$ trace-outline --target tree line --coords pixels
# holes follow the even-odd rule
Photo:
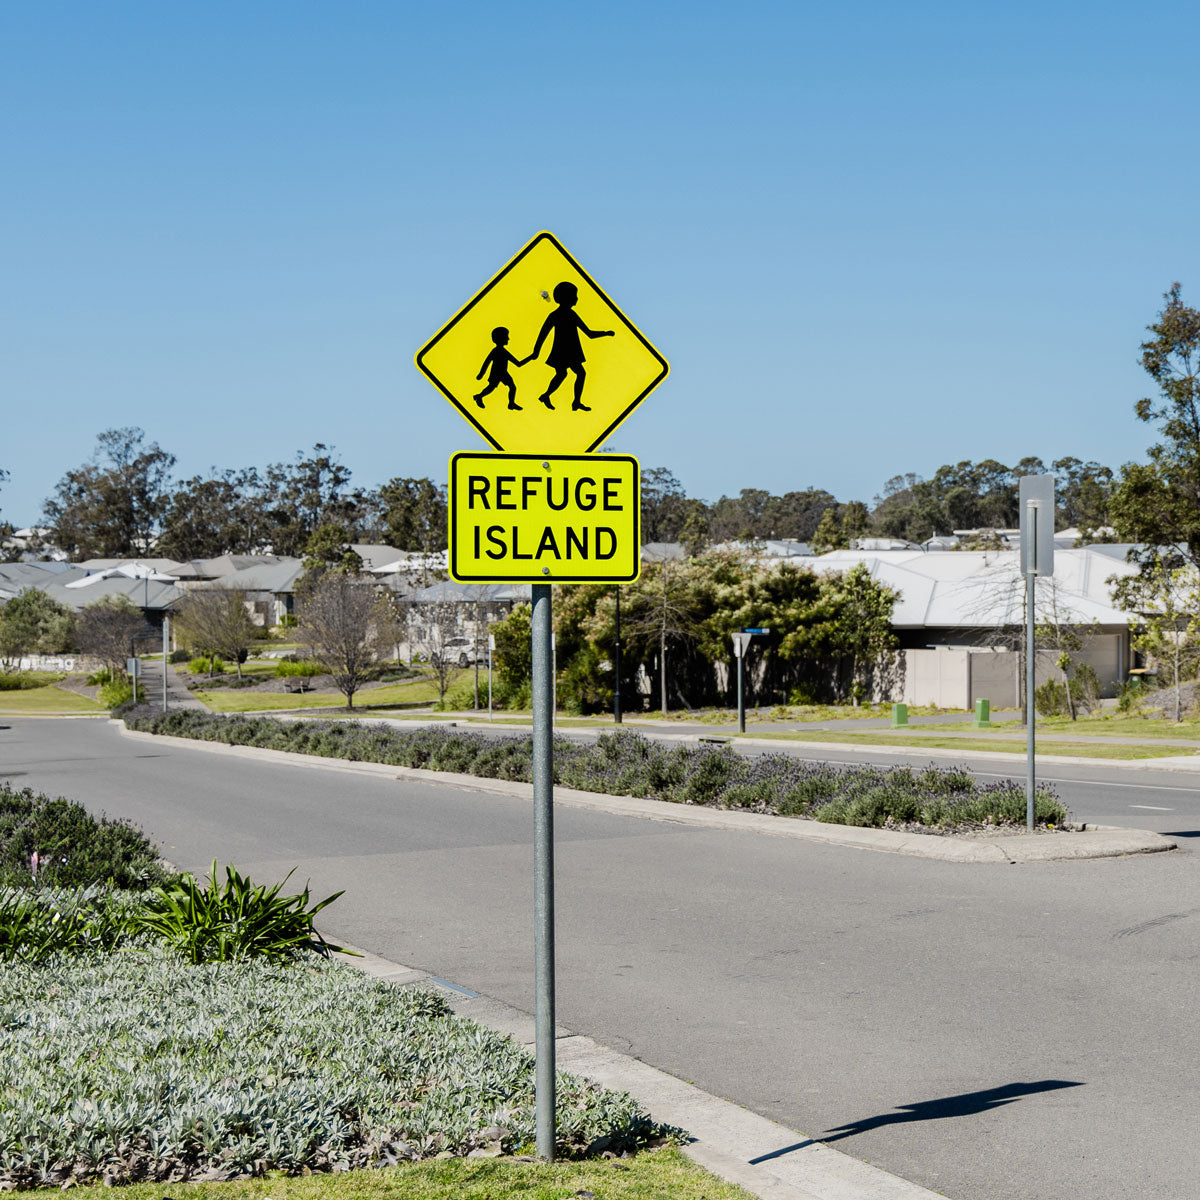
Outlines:
[[[153,555],[185,561],[235,554],[271,553],[333,562],[337,549],[352,543],[385,544],[403,551],[433,553],[447,547],[446,486],[426,477],[396,477],[373,489],[353,485],[351,471],[325,443],[266,467],[225,468],[179,481],[171,477],[176,457],[147,438],[143,430],[129,427],[101,431],[90,460],[66,472],[42,508],[46,540],[75,560]],[[791,540],[822,550],[847,546],[854,538],[871,535],[919,541],[957,529],[1010,528],[1017,526],[1017,481],[1022,474],[1053,472],[1057,478],[1057,527],[1079,527],[1090,541],[1109,523],[1116,478],[1109,467],[1068,457],[1046,464],[1030,456],[1010,468],[994,460],[943,465],[927,481],[912,473],[892,477],[870,507],[860,500],[841,501],[824,489],[809,487],[777,495],[754,487],[709,503],[689,495],[669,468],[653,467],[642,474],[642,542],[678,542],[695,555],[712,546],[734,541]]]
[[[1124,540],[1185,547],[1194,560],[1200,559],[1200,426],[1197,373],[1200,313],[1183,303],[1180,285],[1175,283],[1141,347],[1141,363],[1158,388],[1158,396],[1137,401],[1136,418],[1157,425],[1163,439],[1150,448],[1147,463],[1126,463],[1120,470],[1067,455],[1047,463],[1032,455],[1009,466],[992,459],[943,464],[927,479],[910,472],[890,477],[870,505],[858,499],[841,502],[828,490],[810,486],[777,494],[751,487],[712,502],[689,496],[668,467],[646,469],[642,484],[642,541],[683,543],[693,554],[727,541],[779,539],[810,543],[817,551],[844,546],[857,537],[872,535],[918,542],[956,530],[1016,528],[1018,481],[1021,475],[1051,473],[1056,477],[1056,528],[1079,528],[1084,541],[1103,539],[1109,526]],[[446,487],[428,477],[395,478],[375,488],[354,486],[351,473],[326,443],[266,467],[222,468],[178,481],[171,476],[177,459],[135,427],[101,431],[92,458],[63,475],[41,513],[50,540],[73,559],[154,554],[183,560],[266,551],[304,557],[319,530],[321,546],[359,542],[387,544],[404,551],[438,552],[446,546]]]

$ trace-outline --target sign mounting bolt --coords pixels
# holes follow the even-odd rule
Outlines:
[[[548,470],[549,470],[549,465],[548,461],[544,461],[542,464],[543,469]]]
[[[543,567],[541,572],[545,575],[550,575],[550,567]]]

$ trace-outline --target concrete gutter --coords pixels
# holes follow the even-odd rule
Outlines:
[[[556,805],[670,823],[814,841],[868,850],[959,862],[1009,863],[1109,857],[1172,850],[1178,843],[1152,831],[1097,826],[1047,833],[979,837],[947,836],[828,824],[810,820],[687,805],[642,798],[615,796],[555,786]],[[501,795],[532,802],[532,784],[349,760],[133,731],[120,720],[114,721],[124,736],[266,762],[285,762],[289,765],[445,785],[486,794]]]
[[[766,1200],[928,1200],[941,1195],[872,1166],[635,1059],[604,1046],[586,1036],[558,1026],[556,1030],[556,1064],[559,1070],[585,1077],[609,1089],[633,1094],[655,1120],[685,1129],[691,1137],[683,1152],[708,1170]],[[363,957],[338,960],[400,987],[421,984],[441,990],[452,1009],[460,1016],[515,1039],[530,1050],[534,1044],[534,1016],[506,1004],[362,950]]]

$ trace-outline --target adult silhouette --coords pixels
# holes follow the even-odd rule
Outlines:
[[[548,387],[538,400],[549,409],[555,408],[550,398],[565,379],[568,370],[575,373],[573,410],[592,411],[581,402],[586,376],[583,351],[579,336],[581,332],[590,338],[614,336],[613,331],[593,331],[588,329],[574,309],[578,301],[577,287],[569,282],[561,282],[554,287],[553,298],[558,306],[547,316],[538,335],[532,352],[525,361],[536,360],[546,339],[553,332],[554,340],[545,364],[554,369],[555,373]]]

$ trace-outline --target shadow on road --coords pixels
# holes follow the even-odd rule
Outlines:
[[[832,1128],[828,1131],[832,1136],[812,1138],[749,1160],[751,1165],[768,1161],[817,1143],[830,1143],[888,1125],[966,1116],[988,1111],[1013,1102],[1021,1097],[1037,1093],[1082,1085],[1081,1081],[1044,1080],[1026,1083],[1014,1083],[980,1091],[898,1106],[901,1111],[877,1115]]]
[[[1164,831],[1162,836],[1169,837],[1176,837],[1185,838],[1200,837],[1200,830],[1186,830],[1182,831]]]

